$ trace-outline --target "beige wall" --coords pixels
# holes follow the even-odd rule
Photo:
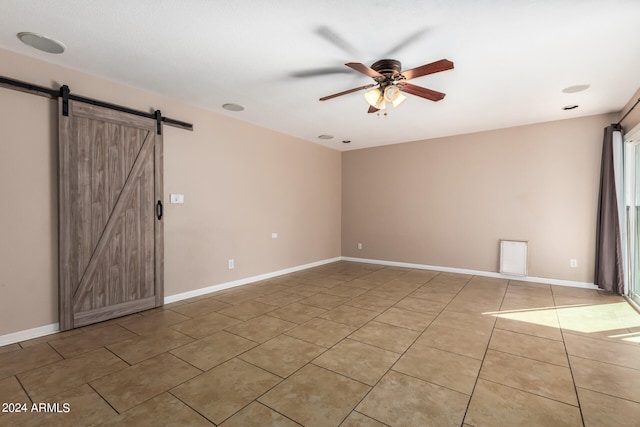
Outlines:
[[[529,276],[593,283],[596,214],[603,128],[615,120],[616,115],[600,115],[581,118],[353,151],[343,153],[343,174],[342,255],[346,256],[495,272],[499,270],[499,239],[529,240]],[[572,257],[578,260],[578,268],[570,268],[569,261]],[[357,250],[357,243],[363,243],[363,250]]]
[[[592,282],[595,217],[602,129],[620,115],[604,115],[342,153],[102,79],[0,50],[1,75],[53,88],[67,83],[75,93],[144,110],[160,108],[166,116],[195,123],[194,133],[165,126],[165,199],[171,193],[185,194],[185,205],[165,205],[165,279],[167,296],[342,255],[489,271],[498,270],[498,238],[530,240],[530,276]],[[0,87],[0,278],[0,336],[57,322],[57,221],[56,156],[57,110],[55,102]],[[639,109],[623,123],[629,128],[640,122]],[[578,258],[578,269],[569,269],[569,258]],[[237,268],[228,271],[226,261],[234,257]],[[358,242],[364,243],[364,250],[355,249]],[[279,239],[271,239],[271,232],[279,233]]]
[[[114,102],[145,111],[158,108],[167,116],[193,123],[195,130],[191,132],[165,126],[165,296],[340,256],[341,208],[341,154],[336,151],[98,78],[0,50],[1,75],[53,88],[68,84],[73,93]],[[55,102],[44,98],[0,88],[0,197],[0,336],[57,322],[57,195],[56,180],[57,108]],[[185,194],[185,205],[168,205],[169,192]],[[236,268],[228,271],[226,261],[235,258]],[[279,233],[279,239],[271,239],[271,232]]]

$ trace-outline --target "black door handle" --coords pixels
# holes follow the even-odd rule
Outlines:
[[[159,200],[158,199],[156,207],[156,211],[157,219],[160,221],[163,215],[163,206],[161,201]]]

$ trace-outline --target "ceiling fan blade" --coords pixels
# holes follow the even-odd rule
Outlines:
[[[376,84],[369,84],[363,86],[344,91],[320,98],[321,99],[318,100],[323,101],[335,98],[344,95],[358,91],[370,88],[376,86]]]
[[[370,106],[367,113],[374,113],[379,111],[379,109],[373,106]]]
[[[369,67],[361,63],[351,62],[346,64],[344,64],[348,67],[353,69],[354,70],[373,78],[381,77],[384,78],[384,75],[381,74]]]
[[[406,37],[388,51],[381,56],[384,58],[396,57],[398,52],[403,49],[419,40],[427,31],[426,27],[425,29],[419,30],[413,33]]]
[[[325,75],[338,74],[346,74],[352,72],[344,67],[328,67],[326,68],[322,68],[306,70],[298,71],[290,73],[290,77],[300,78],[321,76]]]
[[[356,49],[349,43],[334,31],[330,28],[326,26],[321,26],[316,28],[315,32],[329,42],[334,45],[338,47],[351,55],[356,55]]]
[[[444,59],[438,61],[408,70],[402,71],[401,74],[407,80],[447,70],[454,68],[454,64],[451,61]]]
[[[398,83],[397,86],[404,92],[417,96],[428,99],[432,101],[439,101],[443,99],[446,94],[436,91],[418,86],[408,83]]]

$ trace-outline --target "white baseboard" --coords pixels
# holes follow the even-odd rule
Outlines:
[[[44,336],[59,332],[59,323],[55,323],[17,332],[0,336],[0,346],[8,345],[10,344]]]
[[[346,261],[364,263],[447,272],[480,276],[549,284],[590,289],[600,289],[591,283],[546,278],[511,276],[493,272],[435,266],[419,264],[349,257],[337,257],[311,263],[233,281],[194,290],[165,297],[164,302],[166,304],[203,295],[210,293],[280,276],[291,273],[339,261]],[[7,345],[59,332],[59,322],[30,329],[7,334],[0,336],[0,346]]]
[[[548,278],[544,278],[529,276],[514,276],[493,272],[457,268],[436,266],[410,263],[350,257],[341,257],[341,260],[345,261],[383,265],[437,271],[497,278],[527,282],[531,282],[548,284],[598,290],[599,288],[592,283]]]
[[[243,285],[280,276],[291,273],[319,266],[335,262],[340,261],[342,257],[334,257],[336,258],[327,259],[286,269],[264,274],[241,279],[190,291],[165,297],[164,302],[166,304],[178,301],[203,295],[210,293]]]
[[[340,256],[335,258],[327,259],[315,262],[273,272],[242,279],[182,293],[169,296],[164,298],[164,303],[166,304],[198,296],[217,291],[247,284],[303,270],[335,262],[340,261]],[[0,346],[7,345],[59,332],[59,323],[55,323],[26,330],[20,331],[0,336]]]

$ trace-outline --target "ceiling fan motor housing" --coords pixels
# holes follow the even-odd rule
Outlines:
[[[400,61],[391,59],[383,59],[377,61],[371,65],[371,68],[381,74],[388,74],[392,75],[398,73],[400,73],[401,69],[401,65]]]

